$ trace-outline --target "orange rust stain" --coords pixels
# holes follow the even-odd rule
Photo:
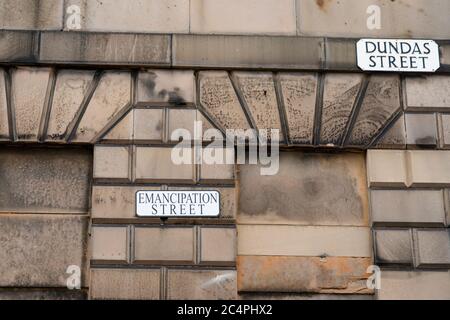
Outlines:
[[[329,5],[332,1],[333,0],[316,0],[316,4],[318,5],[321,10],[325,11],[327,10]]]

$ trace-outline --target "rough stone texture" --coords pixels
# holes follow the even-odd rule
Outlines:
[[[407,144],[411,146],[424,147],[436,147],[438,138],[437,137],[437,123],[435,114],[406,114],[405,118],[407,137]]]
[[[450,4],[445,0],[434,0],[425,2],[418,0],[399,1],[381,0],[362,0],[358,1],[350,0],[331,1],[327,0],[321,1],[297,0],[297,18],[298,34],[311,36],[346,37],[382,37],[405,38],[442,38],[446,39],[450,37],[450,24],[442,13],[450,11]],[[366,11],[370,5],[378,5],[381,9],[381,28],[370,30],[367,26],[367,22],[374,13],[367,14]]]
[[[91,174],[92,156],[88,150],[70,148],[64,149],[37,149],[33,148],[21,149],[3,147],[0,151],[0,196],[0,211],[6,212],[49,213],[84,213],[88,212]]]
[[[403,114],[392,126],[392,127],[388,129],[378,141],[375,147],[378,148],[401,149],[406,149],[406,137],[405,118]]]
[[[365,273],[367,268],[372,263],[370,258],[318,257],[297,257],[275,256],[238,256],[237,260],[238,280],[238,290],[241,292],[300,292],[319,293],[370,294],[371,292],[366,286],[366,280],[369,275]]]
[[[191,141],[199,139],[200,141],[203,137],[195,137],[194,134],[195,121],[202,121],[197,119],[197,115],[198,113],[196,109],[169,109],[168,137],[170,141],[177,142],[180,140],[179,137],[171,137],[175,130],[182,129],[189,131]]]
[[[413,186],[450,186],[450,151],[426,151],[419,150],[415,151],[408,151],[410,170],[410,179]]]
[[[441,142],[443,147],[447,149],[447,148],[450,149],[450,114],[443,114],[441,115],[442,131],[442,140]]]
[[[196,190],[203,191],[214,190],[219,191],[220,195],[220,214],[219,218],[224,219],[228,219],[232,220],[236,219],[237,211],[237,201],[239,190],[233,187],[221,187],[217,188],[205,187],[200,188],[198,187],[193,188],[191,187],[187,188],[179,187],[169,187],[169,190]],[[213,221],[218,219],[216,218],[212,218]]]
[[[369,144],[377,133],[385,126],[387,121],[400,109],[400,95],[399,91],[400,81],[399,76],[395,75],[372,75],[369,83],[351,134],[349,139],[348,144],[352,146],[365,146]]]
[[[242,108],[235,93],[232,85],[227,73],[219,71],[217,72],[199,72],[200,98],[200,104],[220,126],[226,129],[246,129],[250,128]]]
[[[180,67],[242,68],[277,69],[318,69],[321,65],[323,58],[323,39],[319,38],[282,37],[264,36],[238,36],[216,35],[173,35],[173,58],[172,62],[173,66]]]
[[[224,228],[206,227],[202,227],[200,233],[201,242],[200,259],[200,263],[213,264],[225,264],[223,263],[235,264],[237,250],[236,249],[236,228]]]
[[[170,300],[232,300],[237,298],[236,271],[232,270],[176,270],[168,270],[168,279],[167,298]]]
[[[368,205],[367,184],[363,154],[331,154],[280,152],[279,174],[268,176],[261,176],[259,166],[253,165],[240,165],[239,181],[240,189],[238,222],[243,223],[268,224],[342,225],[364,226],[368,224]]]
[[[91,259],[94,260],[102,260],[101,263],[108,261],[114,261],[115,263],[126,262],[128,258],[128,227],[118,227],[114,226],[108,227],[94,226],[91,230],[91,252],[92,250]]]
[[[375,251],[376,262],[382,264],[407,264],[412,265],[413,260],[412,251],[412,232],[408,229],[378,229],[374,231]]]
[[[114,125],[114,126],[102,139],[102,141],[113,143],[117,142],[122,143],[131,143],[134,138],[134,110],[130,110],[118,123]]]
[[[81,30],[91,31],[114,32],[138,32],[161,33],[178,33],[189,32],[189,0],[167,0],[163,2],[157,0],[135,1],[131,2],[126,0],[105,0],[93,2],[89,0],[70,0],[65,2],[65,8],[75,4],[79,6],[81,10]],[[66,19],[68,18],[66,13]]]
[[[0,29],[4,29],[49,30],[62,30],[62,24],[63,0],[47,0],[43,1],[23,0],[3,0],[0,6]]]
[[[137,191],[152,190],[160,190],[160,187],[143,187],[135,186],[137,187],[119,186],[93,186],[92,193],[92,205],[91,214],[93,219],[99,218],[118,219],[135,218],[135,195]]]
[[[94,75],[94,71],[66,70],[62,70],[58,72],[53,99],[51,106],[51,111],[47,131],[47,140],[61,140],[66,137],[69,125],[74,121],[90,85]]]
[[[296,35],[296,23],[295,0],[251,0],[247,1],[233,0],[220,0],[216,1],[200,0],[192,0],[190,8],[190,30],[192,33],[223,34],[271,34]]]
[[[431,111],[435,110],[439,111],[446,110],[450,110],[450,92],[448,89],[450,85],[450,76],[434,75],[433,76],[407,77],[405,81],[406,101],[407,111]]]
[[[407,168],[406,155],[404,151],[390,150],[368,150],[367,155],[367,174],[369,182],[369,186],[374,187],[404,186],[408,185],[407,178]]]
[[[150,228],[137,227],[135,230],[135,242],[134,263],[161,263],[165,261],[170,264],[191,264],[194,260],[194,229],[189,227],[183,228],[160,228],[156,227]]]
[[[317,84],[317,74],[311,73],[292,73],[290,74],[280,74],[280,80],[285,110],[287,117],[287,123],[289,131],[289,138],[291,143],[298,144],[311,144],[313,139],[313,131],[315,111]]]
[[[160,298],[160,269],[95,269],[91,269],[90,294],[90,299],[123,300],[156,300]]]
[[[383,300],[446,300],[450,299],[450,271],[394,271],[382,270],[381,277],[381,288],[378,293],[378,299]]]
[[[416,265],[419,267],[450,267],[450,230],[446,229],[418,229],[414,231],[415,242]]]
[[[126,181],[130,180],[130,149],[128,146],[124,147],[116,146],[110,146],[96,145],[94,149],[94,166],[93,175],[94,179],[111,179],[122,180]]]
[[[130,103],[131,97],[131,76],[129,72],[115,71],[109,71],[103,75],[93,96],[89,103],[85,112],[79,124],[75,135],[73,141],[87,143],[92,141],[101,132],[104,127],[118,115],[122,109],[126,107]]]
[[[325,62],[325,69],[334,70],[350,71],[351,70],[355,71],[359,71],[357,64],[356,49],[355,51],[356,43],[356,39],[325,38],[325,51],[326,55]]]
[[[27,301],[42,300],[87,300],[87,290],[79,290],[57,289],[18,289],[14,288],[12,289],[0,289],[0,300],[23,300]]]
[[[6,95],[5,80],[5,71],[2,69],[0,69],[0,140],[8,140],[9,138],[9,132],[8,115],[8,111]]]
[[[280,133],[278,139],[283,141],[281,123],[274,83],[272,73],[263,73],[237,72],[233,74],[238,81],[240,89],[249,109],[252,117],[258,129],[278,129]],[[268,133],[266,138],[270,139],[270,133]]]
[[[156,142],[161,142],[163,138],[164,109],[159,108],[153,109],[134,109],[133,112],[134,121],[133,140],[136,142],[143,142],[147,143]]]
[[[358,93],[362,82],[362,75],[330,73],[325,76],[321,125],[320,144],[325,145],[339,145],[342,140]]]
[[[0,269],[9,271],[0,273],[0,286],[5,287],[66,287],[66,281],[69,276],[66,271],[69,266],[74,265],[81,267],[81,285],[85,287],[85,262],[87,223],[87,218],[73,215],[67,216],[45,215],[0,215],[0,234]]]
[[[136,164],[135,169],[135,178],[136,182],[174,182],[172,183],[178,182],[193,183],[195,178],[194,167],[191,160],[191,164],[180,164],[178,165],[173,163],[171,158],[172,148],[142,147],[137,147],[135,153]],[[190,159],[192,159],[193,153],[192,149],[188,148],[184,148],[179,151],[191,155]]]
[[[369,228],[365,227],[320,226],[292,226],[284,225],[280,226],[272,225],[238,225],[237,229],[238,235],[238,255],[268,256],[272,255],[295,256],[322,256],[345,257],[371,257],[372,253],[371,245],[370,232]]]
[[[39,127],[45,100],[50,73],[50,69],[44,68],[21,68],[14,69],[12,76],[12,102],[14,106],[17,136],[21,140],[37,140],[37,138]]]
[[[373,300],[375,296],[367,294],[365,295],[359,294],[328,294],[306,293],[266,293],[262,292],[256,293],[248,293],[244,292],[239,295],[239,299],[242,300],[305,300]]]
[[[233,184],[235,175],[235,164],[218,163],[220,164],[207,164],[204,158],[200,167],[200,179],[204,182],[210,182],[214,183],[227,182]],[[219,148],[211,151],[215,155],[222,153],[222,157],[223,161],[226,161],[227,153],[227,149]]]
[[[27,62],[34,61],[36,58],[34,54],[34,49],[33,44],[36,34],[35,32],[17,31],[0,31],[0,62]]]
[[[370,192],[371,198],[371,216],[373,224],[378,225],[445,225],[445,216],[442,190],[373,190]]]
[[[112,65],[119,64],[153,66],[170,65],[170,35],[123,34],[101,33],[79,32],[42,32],[40,39],[40,61],[44,63],[55,63],[101,64]]]
[[[137,103],[166,103],[179,105],[186,104],[195,104],[195,79],[193,71],[173,70],[149,70],[145,72],[139,72],[137,86]]]

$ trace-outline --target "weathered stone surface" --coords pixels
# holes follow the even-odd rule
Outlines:
[[[131,34],[94,33],[86,32],[42,32],[40,39],[40,61],[46,63],[53,63],[104,64],[108,65],[121,64],[152,66],[170,65],[170,35]]]
[[[436,75],[431,76],[411,77],[405,78],[406,101],[407,111],[437,111],[450,110],[450,93],[448,89],[450,85],[450,76]]]
[[[155,0],[140,1],[130,2],[126,0],[103,0],[100,2],[93,2],[89,0],[69,0],[64,3],[66,8],[72,5],[78,5],[81,10],[81,30],[91,31],[114,32],[139,32],[162,33],[178,33],[189,32],[189,0],[170,0],[162,2]],[[69,17],[66,13],[66,19]]]
[[[133,109],[134,117],[134,130],[133,138],[135,142],[143,142],[147,143],[154,142],[161,142],[163,138],[164,109],[159,108],[152,109]]]
[[[118,219],[135,218],[135,195],[137,191],[154,190],[160,190],[160,187],[143,187],[135,186],[137,187],[121,186],[93,186],[92,191],[92,205],[91,214],[93,219],[99,218]]]
[[[171,158],[172,148],[144,147],[137,147],[135,153],[136,164],[135,169],[135,178],[136,182],[171,182],[175,183],[178,182],[193,183],[195,179],[195,168],[192,160],[190,164],[175,164]],[[189,155],[188,159],[193,159],[193,151],[189,148],[183,148],[179,151]]]
[[[379,225],[445,225],[445,218],[443,198],[443,194],[442,190],[373,190],[370,192],[371,198],[371,216],[373,224]]]
[[[90,298],[100,300],[100,299],[115,300],[156,300],[160,298],[160,269],[100,269],[94,268],[91,269],[90,286]]]
[[[159,263],[166,262],[170,264],[191,264],[194,260],[195,237],[194,229],[189,227],[184,228],[162,227],[163,228],[155,227],[150,228],[138,227],[135,230],[135,242],[134,263]]]
[[[92,252],[91,259],[103,262],[108,261],[112,261],[116,263],[126,263],[128,258],[128,229],[127,227],[119,227],[113,226],[109,227],[95,226],[91,228],[91,247]]]
[[[96,145],[94,149],[94,164],[93,177],[96,179],[113,179],[126,181],[130,180],[130,149],[127,145],[126,147],[118,146]]]
[[[368,202],[367,187],[364,158],[361,154],[329,154],[280,152],[279,174],[268,176],[261,176],[259,166],[253,165],[240,165],[239,170],[239,180],[240,190],[238,223],[273,224],[335,225],[344,225],[363,226],[368,224]]]
[[[59,289],[55,288],[53,289],[19,289],[13,288],[11,289],[0,289],[0,300],[23,300],[27,301],[34,300],[87,300],[87,290],[79,290]]]
[[[353,127],[348,143],[351,146],[365,146],[369,144],[380,129],[384,127],[389,119],[400,109],[400,92],[399,94],[400,78],[396,75],[373,75],[370,79],[363,101]]]
[[[412,186],[450,186],[450,151],[429,151],[418,150],[414,151],[408,151],[410,170],[410,177]]]
[[[33,32],[19,31],[0,31],[0,62],[27,62],[34,61],[36,58],[34,54],[34,46],[33,44],[38,33]]]
[[[173,66],[182,67],[239,68],[278,69],[318,69],[321,65],[323,59],[324,51],[322,38],[258,36],[238,36],[216,35],[178,35],[173,35]]]
[[[233,185],[235,174],[235,164],[228,164],[225,162],[227,158],[227,153],[235,155],[229,149],[221,148],[217,148],[210,151],[216,156],[221,155],[220,159],[224,159],[220,163],[208,164],[205,159],[203,159],[200,168],[200,179],[204,182],[210,182],[214,183],[227,182]]]
[[[8,111],[6,94],[5,79],[5,71],[2,69],[0,69],[0,140],[8,140],[9,138]]]
[[[450,114],[443,114],[441,115],[442,131],[442,140],[441,142],[443,147],[447,149],[448,147],[450,150]]]
[[[219,270],[168,270],[168,277],[167,298],[170,300],[232,300],[237,298],[236,271],[232,270],[221,271]]]
[[[193,0],[190,7],[190,17],[191,15],[190,30],[193,33],[222,34],[273,34],[296,35],[296,27],[295,0],[252,0],[243,2],[239,0],[219,0],[217,1]]]
[[[437,123],[435,114],[406,114],[405,118],[407,137],[407,144],[411,146],[424,147],[436,147],[437,143]]]
[[[287,123],[289,131],[289,138],[291,143],[298,144],[311,144],[313,140],[313,133],[315,110],[317,86],[317,74],[311,73],[293,73],[289,74],[280,74],[280,81],[281,85],[284,105],[287,117]]]
[[[50,69],[44,68],[26,68],[22,67],[13,70],[12,77],[12,102],[14,106],[17,136],[21,140],[37,140],[38,132],[46,95],[50,74]]]
[[[266,292],[321,293],[368,294],[372,292],[367,288],[365,279],[370,275],[366,273],[367,267],[372,264],[371,258],[315,257],[297,257],[275,256],[238,256],[237,260],[238,282],[238,290],[241,292]]]
[[[1,148],[0,155],[0,200],[0,211],[6,212],[47,213],[84,213],[88,212],[89,200],[92,156],[88,150],[70,148],[64,149],[39,149],[29,148],[25,149],[7,148]]]
[[[382,270],[381,277],[381,288],[378,293],[378,299],[383,300],[446,300],[450,299],[450,271],[394,271]]]
[[[238,225],[237,229],[238,235],[238,255],[271,256],[279,255],[288,256],[310,256],[317,257],[322,256],[345,257],[372,257],[370,231],[368,227],[315,226],[261,225]]]
[[[176,130],[181,129],[189,131],[191,143],[195,139],[200,139],[201,141],[202,137],[195,137],[194,134],[195,121],[201,121],[201,119],[197,119],[198,111],[195,109],[178,109],[169,109],[168,137],[170,141],[177,142],[181,139],[178,135],[172,136]]]
[[[450,42],[446,41],[440,41],[442,42],[438,42],[440,49],[440,62],[441,66],[439,70],[442,71],[450,71]]]
[[[367,294],[366,295],[360,294],[328,294],[306,293],[266,293],[262,292],[256,293],[248,293],[244,292],[239,295],[239,299],[242,300],[373,300],[375,296]]]
[[[414,230],[415,243],[416,265],[419,267],[450,267],[450,230],[442,228],[444,229],[418,229]]]
[[[191,187],[187,188],[181,187],[169,187],[169,190],[195,190],[202,191],[215,190],[220,193],[220,214],[219,218],[224,219],[232,219],[230,220],[236,219],[237,203],[238,193],[238,189],[233,187],[218,187],[220,188],[214,187],[215,188],[207,187],[197,187],[193,188]],[[212,218],[213,220],[217,220],[217,218]]]
[[[233,228],[202,227],[200,233],[201,244],[200,257],[200,262],[207,264],[234,264],[237,252],[236,245],[236,229]]]
[[[374,231],[375,249],[375,255],[377,263],[390,264],[407,264],[412,265],[413,260],[412,253],[412,234],[410,229],[378,229]]]
[[[219,71],[217,72],[199,72],[200,98],[200,102],[205,111],[209,113],[214,120],[225,129],[246,129],[250,128],[244,113],[243,109],[242,109],[227,73]]]
[[[63,140],[68,133],[67,131],[69,126],[75,119],[84,98],[92,81],[94,75],[94,71],[66,70],[62,70],[58,72],[56,82],[47,131],[47,140]]]
[[[357,39],[353,39],[325,38],[325,51],[326,55],[325,60],[325,68],[332,70],[355,71],[359,71],[357,64],[356,50],[355,50]]]
[[[401,1],[377,0],[362,0],[358,1],[352,0],[329,1],[331,0],[315,1],[297,0],[297,18],[298,34],[313,36],[344,37],[383,37],[406,38],[450,38],[449,23],[441,13],[450,11],[450,4],[445,0],[436,0],[424,2],[419,0]],[[375,12],[369,7],[376,4],[380,9],[381,28],[368,29],[373,24]]]
[[[31,30],[35,29],[40,30],[61,30],[62,26],[63,0],[49,0],[41,1],[19,0],[3,0],[0,6],[0,29],[22,29]]]
[[[258,129],[279,129],[279,141],[284,140],[283,139],[280,117],[272,73],[241,72],[237,72],[233,74],[236,78],[243,96],[246,102],[252,117]],[[265,136],[270,140],[270,132]]]
[[[330,73],[325,76],[321,125],[320,144],[325,145],[339,145],[342,140],[357,96],[362,82],[362,75]]]
[[[9,271],[0,273],[0,286],[5,287],[65,287],[68,276],[66,272],[67,268],[72,265],[80,266],[82,272],[81,276],[82,286],[85,286],[85,260],[87,229],[87,218],[73,215],[66,216],[46,215],[0,215],[0,247],[0,269]]]
[[[404,186],[408,185],[407,176],[407,169],[406,154],[404,151],[390,150],[368,150],[367,155],[367,173],[369,182],[369,186],[373,187],[382,186],[380,187],[399,186]]]
[[[113,143],[115,142],[124,143],[128,142],[129,143],[133,142],[134,136],[134,110],[130,110],[118,123],[114,125],[114,126],[101,140]]]
[[[166,103],[179,105],[186,104],[195,104],[195,78],[192,71],[176,70],[149,70],[145,72],[139,72],[137,86],[137,103]]]
[[[392,126],[392,127],[387,130],[379,140],[375,147],[377,148],[396,149],[406,149],[406,137],[405,118],[403,114]]]
[[[75,135],[72,141],[88,143],[96,139],[96,137],[105,127],[112,120],[131,102],[131,76],[129,72],[115,71],[109,71],[103,75],[93,96],[89,103],[82,119],[79,124]]]

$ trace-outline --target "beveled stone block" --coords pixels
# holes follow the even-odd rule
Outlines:
[[[36,40],[38,33],[29,31],[0,31],[0,61],[8,63],[17,62],[34,62],[37,58],[34,51],[34,42],[38,40]]]
[[[383,135],[378,141],[375,148],[398,149],[406,149],[406,138],[405,115],[401,115],[395,122]]]
[[[236,270],[183,270],[169,269],[168,273],[167,296],[169,300],[225,300],[232,300],[237,298]]]
[[[109,262],[120,263],[127,263],[129,249],[128,237],[128,228],[124,227],[110,226],[111,227],[101,226],[93,226],[91,229],[91,248],[92,252],[91,259],[101,263]]]
[[[94,179],[114,179],[119,180],[126,181],[130,180],[130,152],[131,152],[129,147],[101,145],[96,145],[94,149],[94,166],[93,175]]]
[[[377,263],[388,264],[405,264],[412,265],[413,261],[412,250],[412,233],[410,229],[374,229],[375,255]]]
[[[404,151],[394,150],[368,150],[367,155],[367,173],[369,182],[369,186],[373,187],[406,186],[410,183],[407,180],[407,169],[406,154]]]
[[[407,144],[411,146],[424,147],[432,148],[437,146],[437,122],[435,114],[406,114],[405,117],[406,128]]]
[[[435,151],[416,150],[412,151],[408,151],[410,170],[410,177],[412,186],[416,187],[423,186],[450,186],[450,151]]]
[[[229,264],[233,265],[236,259],[237,250],[236,247],[236,229],[234,228],[202,227],[200,233],[201,244],[200,259],[200,263],[211,264]]]
[[[154,108],[150,109],[134,109],[133,112],[134,121],[133,140],[136,142],[142,142],[147,143],[156,142],[160,142],[163,140],[164,126],[164,109],[158,108]]]
[[[9,140],[10,136],[9,132],[8,115],[8,110],[6,94],[5,79],[5,71],[2,69],[0,69],[0,141],[3,140]]]
[[[416,262],[416,266],[421,267],[441,267],[445,268],[450,266],[450,231],[447,229],[441,228],[443,229],[414,229]]]
[[[433,76],[408,77],[405,79],[406,107],[408,111],[446,111],[450,110],[450,94],[448,88],[450,85],[450,76],[442,75],[431,75]]]
[[[450,114],[442,114],[441,117],[442,132],[441,143],[442,146],[447,149],[450,149]]]

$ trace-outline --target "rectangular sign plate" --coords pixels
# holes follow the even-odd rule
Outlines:
[[[434,72],[440,67],[439,50],[438,44],[432,40],[418,40],[384,39],[362,39],[357,42],[357,62],[359,67],[365,71],[380,71],[403,72]]]
[[[139,217],[180,217],[184,218],[201,217],[217,217],[220,213],[220,195],[218,191],[138,191],[136,194],[136,215]]]

